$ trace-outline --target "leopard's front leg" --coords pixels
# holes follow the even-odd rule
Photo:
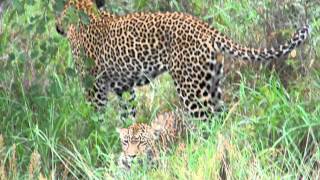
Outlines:
[[[102,120],[105,111],[105,107],[108,101],[107,95],[108,95],[109,88],[107,83],[106,82],[106,78],[102,77],[96,78],[90,87],[90,84],[86,91],[86,98],[91,104],[99,114],[99,120]]]

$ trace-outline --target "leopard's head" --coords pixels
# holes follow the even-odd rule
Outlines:
[[[135,124],[127,128],[123,128],[117,129],[118,134],[119,133],[122,146],[122,151],[119,164],[124,166],[125,168],[130,169],[131,165],[131,163],[137,158],[146,157],[149,159],[147,160],[152,159],[156,152],[154,146],[157,139],[157,138],[154,131],[149,125],[145,124]]]
[[[68,14],[69,10],[73,8],[73,9],[77,11],[75,12],[79,17],[79,12],[82,12],[89,17],[89,19],[95,18],[98,12],[98,11],[93,0],[66,0],[63,10],[60,13],[56,18],[56,29],[58,33],[64,36],[67,36],[69,30],[74,28],[74,24],[79,22],[81,18],[76,18],[76,22],[71,22],[73,21],[69,20],[73,18],[68,18]],[[76,14],[72,14],[73,17]]]

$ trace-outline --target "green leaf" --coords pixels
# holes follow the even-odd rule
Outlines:
[[[36,70],[40,70],[43,66],[43,64],[38,61],[36,61],[35,66]]]
[[[13,2],[12,0],[13,6],[15,10],[18,14],[19,15],[20,15],[25,12],[24,5],[25,4],[21,1],[17,0],[13,0]]]
[[[85,68],[90,70],[91,69],[95,66],[95,63],[93,59],[88,58],[84,57],[83,59],[85,67]]]
[[[74,7],[70,7],[67,12],[65,18],[64,16],[65,20],[63,20],[63,24],[65,25],[76,24],[78,21],[79,23],[79,18],[76,12],[77,12],[75,8]]]
[[[50,39],[50,42],[52,42],[56,44],[60,43],[61,39],[56,37],[50,37],[49,41]]]
[[[82,23],[86,25],[90,24],[90,19],[88,15],[83,11],[80,11],[79,14],[80,19]]]
[[[84,82],[84,86],[87,90],[88,89],[92,88],[94,81],[95,83],[95,78],[91,75],[87,75],[84,77],[83,84]]]
[[[0,54],[2,54],[5,50],[8,44],[8,34],[6,33],[2,33],[4,34],[0,34],[0,43],[1,41],[0,46]]]
[[[150,0],[137,0],[136,2],[135,0],[134,7],[138,9],[142,9],[145,8],[149,1]]]
[[[46,28],[46,20],[43,18],[40,20],[39,21],[36,25],[37,25],[36,29],[36,33],[41,34],[43,34],[45,32]]]
[[[54,5],[54,9],[58,12],[59,12],[59,13],[63,11],[65,2],[64,0],[56,0]]]
[[[66,70],[66,74],[71,77],[75,77],[76,75],[76,74],[75,70],[71,68],[67,68]]]
[[[10,53],[9,56],[9,60],[11,61],[15,60],[15,54],[14,53]]]
[[[48,50],[48,52],[51,56],[52,57],[53,57],[57,54],[58,50],[57,46],[49,46],[47,52]]]
[[[34,24],[29,24],[26,29],[28,32],[32,32],[34,28]]]
[[[46,64],[48,63],[48,56],[46,54],[42,54],[39,58],[40,61]]]
[[[33,0],[27,0],[27,4],[31,6],[35,4],[35,1]]]
[[[30,55],[32,59],[36,59],[38,57],[39,53],[40,52],[36,49],[34,49],[31,53]]]
[[[40,19],[42,17],[39,15],[34,16],[30,17],[30,19],[31,23],[32,23]]]
[[[42,51],[47,51],[47,45],[46,41],[45,41],[41,43],[40,48]]]
[[[20,53],[17,59],[22,62],[25,62],[26,56],[26,54],[24,53]]]

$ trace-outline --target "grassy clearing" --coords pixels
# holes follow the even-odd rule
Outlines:
[[[320,179],[320,163],[319,133],[320,123],[320,65],[319,60],[320,20],[320,9],[316,1],[306,4],[293,0],[282,2],[258,1],[204,1],[196,0],[179,2],[158,0],[153,2],[138,0],[127,3],[123,1],[107,1],[108,9],[120,14],[136,11],[176,10],[194,13],[237,41],[252,46],[269,46],[276,42],[282,42],[294,32],[292,28],[308,19],[313,28],[312,37],[295,55],[291,55],[288,61],[274,62],[263,66],[241,62],[232,61],[226,57],[225,99],[229,110],[209,124],[199,122],[198,126],[200,130],[185,141],[185,146],[176,146],[169,155],[163,156],[158,169],[152,171],[146,167],[138,167],[128,174],[118,169],[115,163],[120,147],[119,139],[114,127],[130,125],[120,123],[118,102],[116,98],[111,98],[105,117],[105,121],[101,123],[91,107],[86,104],[79,81],[74,73],[72,59],[67,41],[55,33],[53,8],[52,3],[14,0],[11,7],[5,11],[1,18],[0,39],[0,179],[32,179],[37,177],[41,179],[69,178],[76,179],[107,179],[113,176],[121,179],[217,179],[221,174],[232,179],[296,179],[300,177]],[[148,122],[153,119],[158,112],[175,108],[178,102],[170,76],[166,74],[138,91],[138,121]]]

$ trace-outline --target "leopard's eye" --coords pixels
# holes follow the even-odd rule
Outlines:
[[[122,140],[122,144],[126,146],[127,144],[128,146],[128,140],[127,139],[123,141]]]
[[[147,143],[144,141],[140,141],[139,145],[138,146],[140,147],[138,148],[143,147],[147,146]]]

